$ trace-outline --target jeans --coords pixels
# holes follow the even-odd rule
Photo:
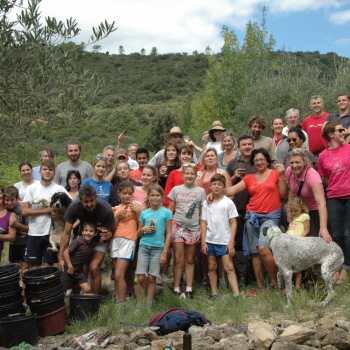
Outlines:
[[[329,219],[328,220],[329,230],[331,235],[333,239],[341,248],[343,252],[344,256],[344,263],[342,267],[343,269],[350,270],[350,199],[329,198],[327,202],[328,215]]]

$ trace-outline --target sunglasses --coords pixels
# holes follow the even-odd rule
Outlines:
[[[299,148],[295,148],[297,149],[294,149],[288,152],[288,156],[297,155],[304,154],[303,150]]]
[[[109,160],[105,157],[101,156],[97,156],[96,155],[95,160],[99,161],[97,160],[107,161]]]
[[[228,136],[232,136],[233,137],[234,136],[232,132],[224,132],[222,135],[222,137]]]
[[[194,163],[185,163],[184,162],[183,167],[196,167],[196,164]]]
[[[334,132],[337,131],[340,133],[341,133],[345,132],[345,128],[338,128],[340,129],[335,129]]]
[[[298,140],[295,138],[287,138],[287,142],[289,143],[294,142],[294,143]]]

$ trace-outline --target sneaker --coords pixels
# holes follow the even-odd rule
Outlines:
[[[181,292],[178,292],[173,290],[173,294],[176,296],[180,297],[181,296]]]
[[[162,277],[158,276],[160,277],[156,277],[156,285],[161,286],[163,284],[162,279]]]
[[[193,292],[191,291],[186,291],[185,293],[186,299],[193,299],[194,297]]]
[[[218,296],[217,294],[213,294],[208,298],[211,300],[215,300],[219,297]]]

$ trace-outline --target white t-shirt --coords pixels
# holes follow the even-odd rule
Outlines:
[[[14,187],[16,187],[18,189],[19,193],[19,197],[20,201],[23,201],[25,195],[26,189],[29,186],[24,186],[23,182],[21,181],[16,183],[15,182]],[[34,180],[34,181],[33,183],[39,182],[37,181],[39,180]]]
[[[53,182],[48,186],[42,186],[41,182],[37,182],[28,186],[24,198],[23,203],[28,202],[31,204],[32,209],[42,209],[44,205],[40,204],[33,204],[33,200],[45,199],[50,202],[52,197],[54,193],[61,192],[65,192],[69,195],[63,186],[58,185]],[[50,234],[51,222],[51,216],[49,212],[48,214],[28,216],[28,224],[29,228],[28,235],[33,236],[44,236]]]
[[[223,150],[221,148],[221,142],[219,141],[217,141],[213,142],[211,141],[207,143],[206,148],[206,149],[211,148],[217,149],[216,150],[218,154],[222,152]]]
[[[206,201],[203,203],[201,219],[205,220],[207,224],[206,242],[214,244],[227,245],[229,242],[231,235],[231,228],[229,220],[239,216],[235,205],[232,200],[225,196],[218,202],[213,202],[210,204]]]
[[[136,160],[133,160],[133,159],[129,157],[127,163],[128,163],[131,170],[134,170],[139,168],[139,165]]]

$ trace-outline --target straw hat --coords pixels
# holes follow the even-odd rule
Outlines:
[[[221,122],[218,120],[217,120],[213,122],[212,125],[211,130],[210,128],[209,133],[210,131],[219,130],[225,131],[226,130],[223,126]]]
[[[213,136],[215,130],[226,131],[226,130],[223,126],[221,122],[222,121],[217,120],[213,122],[212,125],[211,129],[209,131],[209,135],[210,139],[214,142],[215,141],[214,134]]]
[[[172,128],[171,129],[169,133],[165,133],[164,136],[165,139],[169,140],[170,136],[175,135],[179,135],[183,136],[184,135],[179,127],[176,126]]]

